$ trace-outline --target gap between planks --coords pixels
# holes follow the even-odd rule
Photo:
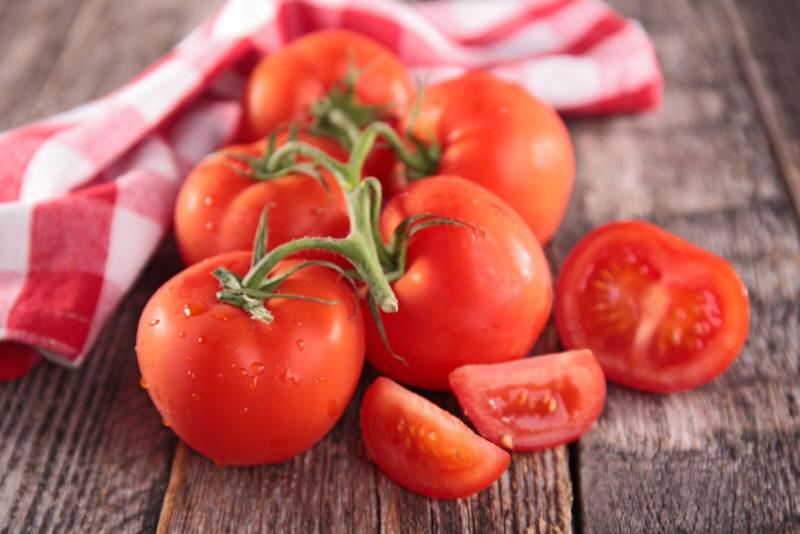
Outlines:
[[[780,106],[755,57],[747,31],[738,9],[732,0],[721,0],[721,5],[730,25],[732,32],[735,54],[741,69],[744,83],[751,95],[766,135],[769,146],[794,210],[795,219],[800,223],[800,170],[793,160],[789,144],[789,135],[780,118]]]

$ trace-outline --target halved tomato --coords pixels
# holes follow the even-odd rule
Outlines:
[[[727,369],[741,351],[748,333],[750,312],[747,291],[735,270],[725,259],[700,248],[654,225],[638,221],[619,221],[599,228],[582,239],[566,259],[557,281],[556,322],[562,343],[568,348],[590,348],[597,357],[608,379],[637,389],[664,393],[694,388],[715,378]]]
[[[533,450],[559,445],[575,440],[590,428],[602,411],[606,396],[606,385],[603,372],[591,350],[579,350],[527,358],[506,363],[462,366],[449,374],[450,385],[466,415],[484,437],[509,449],[518,450]]]
[[[404,388],[388,378],[380,377],[372,384],[365,394],[360,415],[362,434],[369,455],[382,471],[401,486],[422,495],[437,498],[457,498],[466,497],[484,489],[498,479],[510,464],[510,456],[506,452],[477,435],[456,417],[424,398]]]

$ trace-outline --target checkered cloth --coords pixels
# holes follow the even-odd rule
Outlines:
[[[71,111],[0,134],[0,339],[32,346],[51,360],[69,366],[79,366],[102,327],[151,256],[170,226],[174,199],[182,178],[202,157],[233,138],[240,116],[239,98],[247,72],[258,55],[272,51],[301,34],[321,28],[342,27],[364,33],[393,50],[426,82],[450,77],[466,69],[487,69],[518,83],[565,113],[600,114],[645,110],[658,105],[662,81],[651,42],[638,23],[621,17],[597,0],[445,1],[408,5],[391,1],[357,0],[231,0],[167,54],[119,90]]]

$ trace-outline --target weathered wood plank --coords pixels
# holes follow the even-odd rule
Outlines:
[[[155,417],[147,395],[138,386],[139,375],[132,347],[139,313],[150,293],[179,268],[173,244],[166,245],[104,330],[83,368],[73,371],[45,364],[19,382],[0,385],[0,532],[54,531],[107,532],[132,532],[155,529],[177,440]],[[206,13],[208,7],[197,12],[175,3],[171,8],[157,3],[127,3],[124,11],[116,1],[91,0],[84,2],[5,2],[0,5],[0,45],[4,51],[0,73],[0,120],[5,128],[64,109],[102,94],[139,71],[173,44]]]
[[[596,122],[576,122],[571,126],[578,152],[579,182],[566,225],[553,244],[560,259],[586,230],[615,218],[646,218],[732,260],[750,290],[752,309],[751,333],[743,354],[722,378],[697,390],[669,396],[646,395],[612,385],[600,423],[578,443],[580,522],[586,532],[692,532],[787,531],[800,528],[800,452],[797,444],[800,439],[800,383],[800,242],[793,210],[785,194],[780,171],[771,156],[768,138],[742,73],[733,36],[720,2],[615,0],[622,12],[642,20],[654,37],[667,80],[663,110],[658,114]]]
[[[800,70],[797,63],[797,55],[800,48],[800,36],[797,31],[797,22],[800,18],[800,3],[790,0],[773,1],[768,4],[751,0],[724,0],[722,3],[731,27],[744,79],[749,87],[763,119],[765,130],[770,140],[771,147],[793,201],[796,213],[800,214],[800,97]]]
[[[67,530],[86,532],[106,531],[133,532],[155,527],[176,441],[152,413],[149,399],[138,385],[139,375],[133,348],[138,317],[149,295],[164,280],[165,270],[178,268],[173,244],[163,249],[104,331],[84,366],[76,372],[45,363],[18,382],[0,384],[0,513],[0,528],[12,532]]]

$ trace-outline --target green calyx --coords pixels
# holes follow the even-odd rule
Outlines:
[[[271,322],[273,317],[266,304],[270,298],[294,298],[329,304],[333,302],[306,296],[278,292],[279,286],[292,275],[301,269],[314,265],[324,266],[332,269],[351,283],[356,291],[356,280],[365,283],[367,287],[366,302],[385,345],[395,358],[406,364],[405,360],[391,351],[379,312],[392,313],[398,311],[398,301],[390,284],[405,273],[408,243],[415,233],[435,225],[451,225],[473,229],[464,222],[434,214],[417,214],[403,221],[397,228],[388,244],[382,240],[379,228],[382,194],[380,182],[372,176],[361,180],[362,166],[379,135],[388,140],[391,145],[397,137],[396,132],[385,123],[375,122],[362,130],[354,140],[348,163],[343,163],[311,145],[293,140],[276,149],[268,149],[269,156],[258,162],[260,172],[271,177],[288,161],[295,162],[298,155],[307,158],[316,166],[325,169],[336,179],[343,191],[348,209],[350,232],[343,238],[321,237],[305,237],[279,245],[269,252],[265,252],[267,241],[266,209],[262,215],[255,241],[251,267],[242,278],[221,267],[212,273],[222,285],[216,297],[221,301],[241,308],[251,314],[253,319]],[[325,250],[338,254],[348,260],[353,268],[346,270],[333,263],[325,261],[305,261],[295,265],[278,275],[269,276],[281,261],[304,250]]]

